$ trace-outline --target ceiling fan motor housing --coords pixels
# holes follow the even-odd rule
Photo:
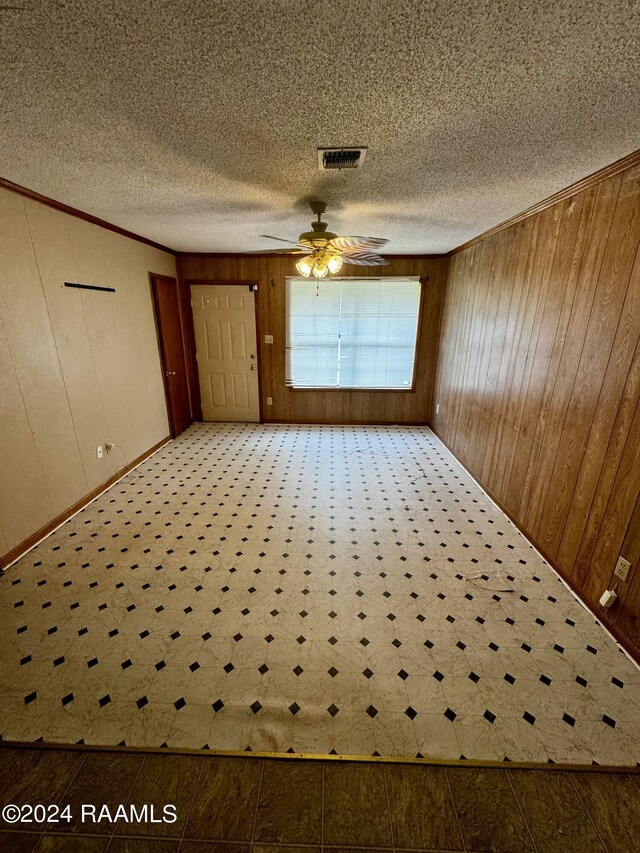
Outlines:
[[[320,201],[310,202],[310,206],[314,214],[318,217],[317,221],[311,223],[312,231],[305,232],[299,236],[298,242],[304,245],[308,245],[311,247],[323,247],[330,240],[337,236],[335,233],[327,231],[327,223],[321,220],[321,216],[326,211],[327,203]]]
[[[308,278],[311,274],[318,278],[339,272],[344,262],[351,264],[365,266],[377,266],[386,264],[386,260],[377,254],[377,249],[386,243],[387,239],[359,237],[340,237],[335,233],[327,231],[327,224],[321,218],[327,207],[324,201],[314,201],[309,204],[313,212],[317,217],[317,221],[311,223],[311,230],[302,233],[295,244],[298,248],[297,254],[308,255],[296,263],[296,267],[301,274]]]

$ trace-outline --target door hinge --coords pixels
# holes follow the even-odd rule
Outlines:
[[[190,303],[192,308],[194,307],[193,303],[193,299],[190,299]]]
[[[196,351],[195,355],[195,359],[196,361],[200,360],[198,358],[198,354]]]

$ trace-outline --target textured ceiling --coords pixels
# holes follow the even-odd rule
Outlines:
[[[263,233],[296,238],[312,218],[306,203],[312,197],[328,200],[331,231],[390,237],[388,251],[400,253],[444,252],[638,147],[640,136],[640,4],[631,0],[484,0],[437,2],[422,0],[229,0],[99,0],[10,0],[0,12],[0,45],[4,57],[0,74],[1,174],[8,179],[179,250],[250,251],[277,247],[258,236]],[[317,145],[368,145],[366,161],[358,172],[321,174],[317,169]]]

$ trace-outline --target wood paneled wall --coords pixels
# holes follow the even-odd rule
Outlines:
[[[241,280],[258,283],[259,342],[259,365],[261,381],[261,409],[263,421],[270,422],[312,423],[427,423],[431,409],[439,320],[447,263],[447,258],[391,258],[389,265],[381,268],[343,267],[344,274],[357,276],[404,275],[419,276],[424,279],[424,292],[416,377],[416,390],[411,392],[332,391],[294,390],[285,386],[285,276],[296,275],[293,257],[284,255],[242,255],[216,256],[180,255],[178,261],[182,303],[187,317],[189,301],[188,284],[192,282],[216,281],[221,282]],[[190,382],[194,418],[200,417],[197,371],[192,342],[187,341]],[[266,333],[274,336],[274,345],[263,344]],[[266,405],[266,397],[272,397],[272,406]]]
[[[586,600],[636,646],[640,646],[640,510],[637,503],[640,484],[640,251],[640,168],[637,164],[459,252],[451,257],[443,309],[432,426],[434,430]],[[618,583],[619,602],[611,611],[600,611],[597,599],[612,582],[612,573],[620,552],[633,563],[628,583]]]

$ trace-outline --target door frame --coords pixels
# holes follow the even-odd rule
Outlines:
[[[149,271],[148,275],[150,292],[154,318],[154,322],[158,347],[167,414],[167,418],[171,437],[174,438],[178,435],[173,420],[170,403],[168,383],[166,372],[165,354],[159,319],[154,280],[161,280],[175,286],[179,315],[179,319],[182,343],[184,364],[191,423],[194,421],[192,400],[189,385],[189,375],[187,367],[184,329],[185,329],[180,292],[177,278],[163,274],[157,274]]]
[[[254,294],[254,311],[255,315],[257,376],[258,382],[259,423],[263,423],[263,394],[261,347],[262,341],[259,304],[259,282],[254,279],[210,279],[188,278],[183,280],[183,285],[189,292],[189,305],[191,309],[191,285],[230,286],[239,286],[252,287]],[[194,376],[195,380],[194,387],[190,390],[190,394],[197,403],[197,408],[202,412],[201,403],[199,373],[199,367],[196,357],[195,329],[192,313],[191,321],[187,328],[189,350],[193,356]]]

